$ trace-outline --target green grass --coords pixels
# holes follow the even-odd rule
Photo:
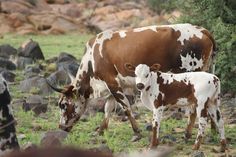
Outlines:
[[[92,35],[73,33],[75,34],[57,35],[25,35],[21,36],[12,34],[4,35],[2,39],[0,39],[0,45],[3,44],[9,44],[16,48],[19,48],[26,40],[31,39],[38,42],[44,54],[45,58],[49,59],[48,58],[56,56],[61,52],[68,52],[75,56],[79,60],[84,52],[84,47],[86,43],[92,36]]]

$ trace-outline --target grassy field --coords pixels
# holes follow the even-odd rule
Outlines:
[[[150,133],[144,129],[145,124],[151,120],[151,113],[139,107],[138,111],[140,115],[138,122],[142,131],[143,138],[139,141],[133,143],[129,140],[132,138],[132,130],[129,122],[121,122],[116,114],[114,114],[110,122],[109,130],[105,132],[103,136],[95,136],[94,133],[96,128],[100,123],[102,121],[103,113],[97,113],[99,114],[89,116],[88,121],[80,121],[73,129],[64,142],[65,145],[71,145],[86,148],[92,148],[97,147],[103,143],[115,152],[128,152],[136,150],[144,150],[148,147]],[[39,145],[43,133],[52,130],[58,130],[59,110],[57,106],[55,106],[56,102],[54,100],[58,97],[57,93],[52,95],[48,96],[49,104],[48,112],[37,117],[31,112],[25,112],[20,108],[15,108],[15,115],[18,122],[17,131],[21,146],[29,142]],[[80,34],[68,34],[68,35],[28,36],[7,35],[0,39],[0,45],[6,43],[7,43],[17,48],[26,40],[30,38],[38,42],[46,58],[47,59],[56,56],[61,52],[66,52],[70,53],[79,59],[80,59],[84,51],[84,46],[87,40],[92,37],[92,35]],[[160,145],[167,145],[174,148],[174,151],[171,156],[189,156],[193,152],[191,148],[196,134],[197,128],[194,129],[192,138],[189,142],[185,143],[183,137],[187,119],[179,120],[169,119],[163,121],[161,125],[161,138],[168,135],[175,138],[176,142],[165,140]],[[201,148],[205,155],[210,157],[221,155],[211,151],[214,147],[218,147],[218,134],[212,134],[208,126],[206,134],[206,138],[208,138]],[[226,125],[226,137],[231,139],[229,146],[230,150],[230,154],[234,154],[236,157],[236,125]],[[20,71],[16,71],[17,76],[16,83],[10,87],[12,94],[13,100],[24,97],[31,93],[23,93],[18,90],[19,83],[23,78],[23,73]]]

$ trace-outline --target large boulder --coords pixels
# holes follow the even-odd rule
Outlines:
[[[18,55],[24,57],[32,58],[34,60],[43,60],[45,59],[41,49],[38,43],[34,41],[31,39],[29,40],[24,43],[23,44],[18,50]]]
[[[67,137],[68,133],[68,132],[60,130],[56,131],[51,131],[47,132],[42,135],[42,138],[40,143],[42,147],[50,147],[61,146],[61,142]]]
[[[51,87],[49,87],[45,79],[45,78],[38,76],[34,76],[36,77],[29,78],[24,80],[20,82],[20,86],[19,87],[22,92],[29,92],[33,89],[37,89],[38,94],[47,95],[51,93],[52,91]]]
[[[11,55],[16,55],[17,54],[17,50],[15,48],[8,44],[2,44],[4,45],[0,45],[0,57],[4,57],[3,58],[9,59]]]
[[[24,111],[28,111],[32,110],[36,115],[39,115],[41,113],[45,113],[47,110],[47,102],[44,100],[43,100],[42,96],[38,95],[32,95],[28,97],[22,107]]]
[[[8,70],[16,70],[16,65],[11,61],[7,59],[0,57],[0,67],[3,68],[7,69]]]

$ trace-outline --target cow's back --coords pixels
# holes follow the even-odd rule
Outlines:
[[[98,43],[95,39],[93,44],[94,50],[94,60],[95,68],[94,70],[98,73],[116,73],[117,71],[123,75],[121,76],[128,76],[133,74],[127,72],[124,67],[124,63],[130,63],[134,65],[142,64],[146,64],[150,66],[155,63],[160,63],[162,67],[161,68],[162,71],[181,72],[189,71],[193,71],[208,70],[203,66],[209,63],[207,63],[211,55],[213,47],[213,43],[211,39],[204,33],[205,29],[201,28],[197,28],[189,24],[181,24],[175,27],[177,25],[161,26],[152,26],[136,29],[131,29],[127,31],[119,31],[115,32],[109,31],[101,33],[96,38],[105,39],[104,41]]]

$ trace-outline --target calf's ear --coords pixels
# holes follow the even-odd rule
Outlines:
[[[135,66],[129,63],[125,63],[125,65],[124,65],[126,70],[133,72],[135,71]]]
[[[161,66],[160,64],[156,63],[157,64],[153,64],[150,68],[150,70],[156,72],[160,70]]]

